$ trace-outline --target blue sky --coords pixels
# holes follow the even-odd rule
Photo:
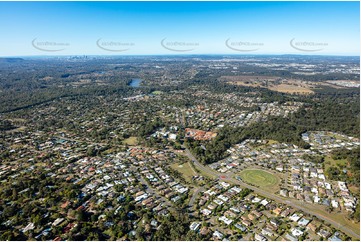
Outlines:
[[[286,54],[359,55],[360,47],[360,2],[354,2],[0,2],[0,56],[49,55],[114,55],[155,54]],[[46,50],[59,50],[50,52]]]

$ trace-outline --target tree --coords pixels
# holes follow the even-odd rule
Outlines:
[[[96,156],[97,152],[94,146],[89,146],[87,150],[87,155],[91,157],[92,157]]]
[[[85,213],[82,209],[78,209],[80,210],[77,210],[76,215],[76,219],[80,222],[86,221],[86,217]]]
[[[18,194],[16,189],[14,187],[12,190],[12,200],[17,200],[17,198]]]
[[[97,232],[90,232],[86,240],[89,241],[97,241],[101,240],[99,238],[99,236]]]
[[[4,241],[11,241],[15,240],[15,237],[12,231],[8,230],[2,233],[0,233],[0,239]]]

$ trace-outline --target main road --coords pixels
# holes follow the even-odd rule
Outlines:
[[[316,205],[312,205],[308,204],[303,201],[300,201],[283,198],[273,193],[245,183],[240,181],[233,178],[235,174],[231,173],[223,174],[224,173],[219,173],[209,167],[207,167],[200,163],[187,148],[184,147],[187,156],[191,159],[193,163],[198,169],[207,174],[215,178],[220,178],[220,176],[225,176],[225,178],[221,178],[225,181],[242,186],[242,187],[251,189],[255,192],[260,195],[271,199],[277,202],[281,203],[285,203],[290,206],[297,209],[304,211],[304,212],[317,217],[322,220],[327,222],[332,225],[336,228],[342,231],[351,237],[359,239],[360,237],[359,230],[356,232],[349,228],[347,224],[340,224],[340,223],[321,213],[322,210],[318,209],[315,209]]]

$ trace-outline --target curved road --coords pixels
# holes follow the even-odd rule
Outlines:
[[[232,173],[228,173],[226,178],[222,179],[234,184],[240,185],[240,186],[254,190],[254,192],[258,194],[271,199],[277,202],[281,203],[285,203],[290,206],[303,211],[306,213],[316,216],[320,219],[325,221],[332,225],[336,228],[342,231],[351,237],[359,239],[360,238],[359,231],[357,233],[353,230],[347,227],[347,224],[341,224],[334,220],[324,215],[314,211],[309,206],[309,205],[300,201],[286,199],[275,194],[237,180],[233,178],[234,174]],[[198,161],[191,153],[188,149],[184,147],[187,155],[193,162],[196,167],[207,174],[218,178],[222,175],[224,176],[225,174],[217,172],[210,168],[205,166]]]
[[[197,198],[197,197],[199,193],[204,191],[204,188],[202,187],[198,188],[194,191],[194,192],[189,202],[189,205],[187,205],[191,208],[189,209],[192,209],[194,203],[196,198]]]

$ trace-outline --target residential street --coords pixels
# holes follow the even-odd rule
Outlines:
[[[322,214],[320,212],[316,212],[315,206],[310,206],[303,201],[298,201],[294,199],[286,199],[279,196],[275,194],[256,187],[237,180],[233,178],[235,174],[231,173],[227,173],[227,178],[222,180],[235,184],[239,185],[242,187],[251,189],[255,192],[260,195],[271,199],[277,202],[284,203],[290,206],[301,210],[308,214],[313,215],[331,224],[337,228],[341,230],[350,236],[359,238],[359,231],[355,231],[349,228],[345,224],[341,224]],[[212,169],[203,165],[192,155],[190,151],[186,147],[186,154],[193,162],[196,167],[203,172],[207,173],[214,178],[220,178],[220,176],[226,175],[222,173],[218,173]]]

